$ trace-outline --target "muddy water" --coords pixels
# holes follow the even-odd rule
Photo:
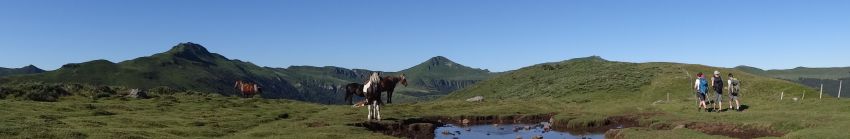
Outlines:
[[[460,126],[452,124],[447,124],[437,128],[434,132],[436,139],[451,139],[455,138],[462,139],[515,139],[517,138],[530,139],[536,136],[546,139],[571,139],[580,138],[604,139],[604,132],[592,133],[572,133],[559,131],[549,130],[545,127],[550,127],[548,121],[535,124],[492,124],[480,125]]]

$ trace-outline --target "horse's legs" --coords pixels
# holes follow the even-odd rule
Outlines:
[[[392,101],[392,98],[393,90],[389,90],[388,92],[387,90],[387,104],[392,103],[391,99]]]
[[[353,101],[352,96],[353,93],[348,90],[346,90],[345,98],[343,99],[348,102],[349,102],[349,106],[350,105],[354,104],[351,102]]]
[[[367,120],[371,120],[372,118],[373,113],[372,106],[373,105],[369,105],[368,108],[369,112],[368,113]]]
[[[378,121],[382,120],[381,119],[380,110],[380,105],[376,104],[379,102],[375,102],[376,112],[376,116]]]

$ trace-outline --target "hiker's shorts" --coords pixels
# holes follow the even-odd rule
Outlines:
[[[698,99],[701,101],[705,101],[706,99],[706,94],[704,93],[697,92]]]
[[[722,100],[722,95],[723,94],[719,93],[716,95],[716,99],[715,102],[721,102]]]
[[[737,93],[731,93],[730,98],[730,99],[735,100],[739,99],[738,98],[738,95],[740,94]]]

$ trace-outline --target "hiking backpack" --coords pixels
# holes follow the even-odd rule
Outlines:
[[[740,81],[736,79],[732,79],[731,81],[732,87],[731,85],[732,89],[732,93],[738,93],[740,90],[740,86],[739,88]]]
[[[708,89],[708,81],[704,78],[699,78],[700,83],[699,84],[698,88],[700,93],[704,93],[703,94],[707,93]]]

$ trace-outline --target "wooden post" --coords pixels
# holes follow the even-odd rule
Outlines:
[[[820,86],[820,98],[817,99],[823,99],[823,83],[821,83]]]
[[[671,101],[669,99],[670,93],[667,93],[667,102]]]
[[[782,93],[781,91],[780,100],[783,100],[784,94],[784,90]]]
[[[843,80],[840,80],[838,93],[838,97],[836,97],[840,99],[841,95],[841,91],[843,82]]]
[[[801,98],[802,101],[805,97],[805,92],[804,90]]]

